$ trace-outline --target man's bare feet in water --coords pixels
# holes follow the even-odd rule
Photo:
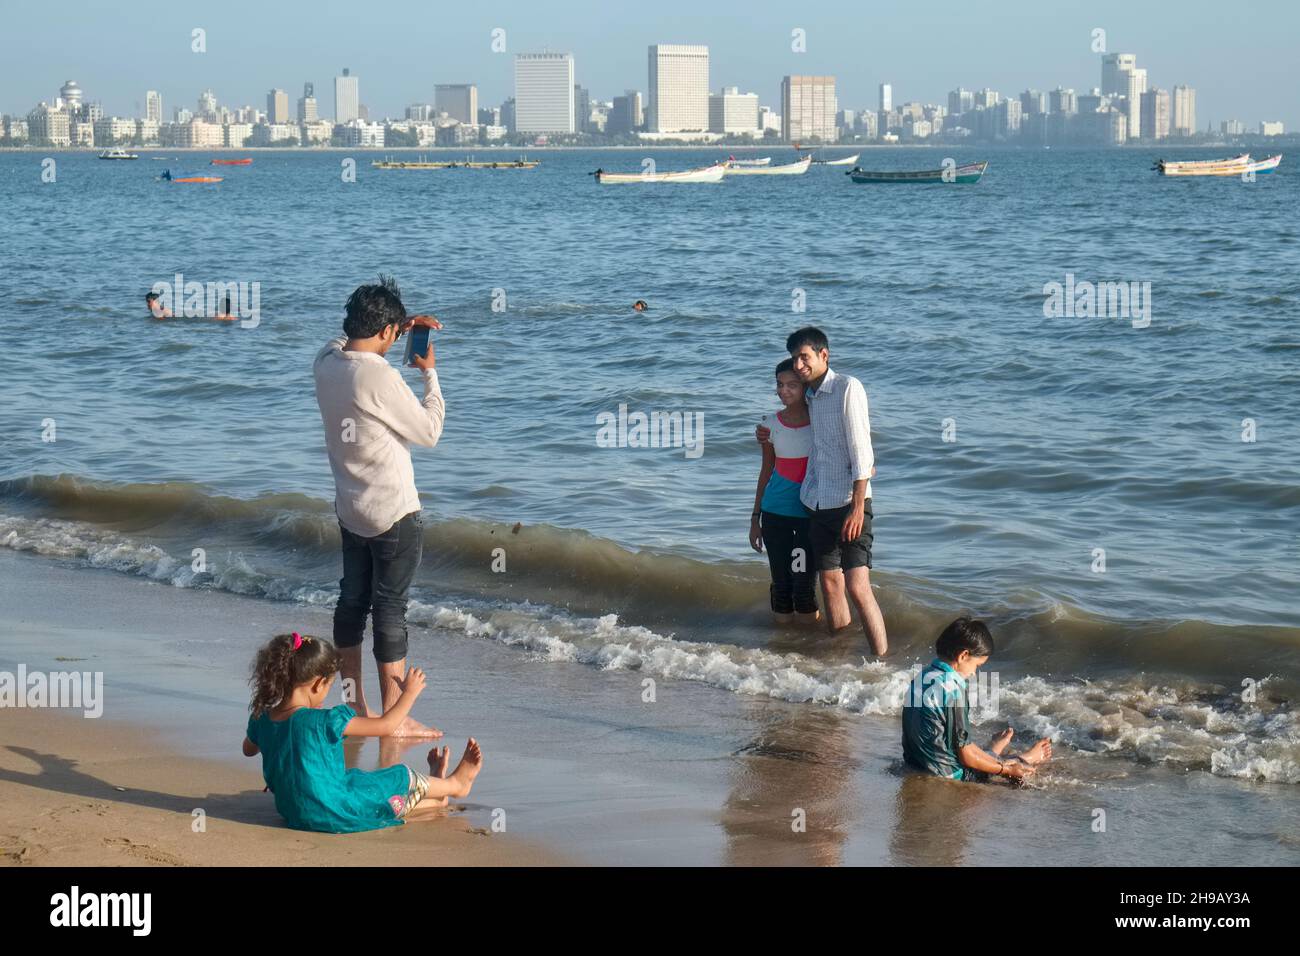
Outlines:
[[[1005,750],[1010,743],[1015,731],[1009,727],[994,736],[990,748],[991,752],[1000,756]]]
[[[480,747],[474,738],[469,738],[465,752],[456,768],[447,779],[458,785],[454,796],[463,797],[468,795],[475,779],[482,769],[483,757]]]
[[[407,716],[391,736],[398,737],[441,738],[444,734],[435,728],[429,727]]]

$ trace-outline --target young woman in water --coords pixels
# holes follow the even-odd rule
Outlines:
[[[751,547],[760,554],[766,546],[772,581],[770,588],[771,607],[779,622],[790,621],[794,615],[812,623],[820,618],[815,591],[815,575],[811,565],[808,515],[800,500],[800,488],[805,476],[812,443],[809,412],[802,383],[794,371],[792,359],[786,359],[776,366],[776,393],[783,406],[779,412],[764,417],[763,423],[771,432],[770,440],[762,444],[762,461],[751,519],[749,538]]]

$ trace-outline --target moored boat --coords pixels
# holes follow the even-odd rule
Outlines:
[[[731,155],[726,162],[729,166],[746,167],[752,167],[769,166],[772,157],[750,158],[738,159]]]
[[[1247,172],[1257,174],[1265,174],[1273,172],[1280,164],[1282,158],[1282,154],[1278,154],[1259,161],[1248,164]]]
[[[716,163],[711,166],[682,171],[671,172],[611,173],[598,169],[593,173],[598,183],[615,184],[647,183],[654,182],[703,183],[719,182],[723,177],[726,166],[722,163]]]
[[[458,161],[442,161],[430,162],[422,158],[418,161],[407,161],[387,159],[380,161],[372,161],[372,167],[382,169],[455,169],[459,168],[476,169],[532,169],[540,165],[540,161],[528,161],[526,157],[510,161],[474,161],[469,159]]]
[[[98,158],[104,160],[135,160],[139,158],[136,154],[129,153],[124,149],[120,147],[115,147],[110,149],[105,150],[99,154]]]
[[[1165,176],[1223,176],[1238,175],[1253,162],[1251,155],[1247,153],[1226,159],[1177,161],[1157,160],[1152,169]]]
[[[812,163],[811,156],[807,156],[802,159],[792,163],[777,166],[755,167],[743,167],[727,166],[724,174],[728,176],[741,175],[796,175],[806,173]]]
[[[813,165],[838,166],[853,166],[858,160],[861,154],[854,154],[847,157],[830,160],[823,160],[813,159]]]
[[[958,183],[965,184],[979,182],[989,162],[982,161],[958,166],[950,166],[933,170],[911,171],[867,171],[856,167],[846,173],[856,183]]]
[[[211,159],[211,165],[245,166],[253,163],[253,158],[241,158],[237,159]]]

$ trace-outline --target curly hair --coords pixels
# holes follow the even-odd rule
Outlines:
[[[329,641],[307,635],[301,635],[301,645],[295,650],[295,634],[279,634],[258,650],[249,680],[253,692],[249,710],[255,718],[283,702],[295,688],[318,678],[331,678],[338,672],[341,662],[341,655],[335,646]]]

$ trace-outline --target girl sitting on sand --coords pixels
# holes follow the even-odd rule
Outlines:
[[[771,608],[779,621],[788,621],[796,611],[803,620],[816,621],[819,617],[813,572],[810,567],[809,517],[800,500],[800,491],[812,445],[810,417],[803,384],[794,371],[792,359],[786,359],[776,366],[776,393],[784,407],[774,415],[764,416],[763,423],[771,432],[770,439],[762,444],[762,463],[757,485],[749,535],[751,547],[760,553],[766,545],[772,581],[770,589]]]
[[[262,753],[264,779],[275,798],[276,807],[291,828],[332,833],[356,832],[398,825],[422,811],[446,806],[449,797],[466,797],[482,766],[482,753],[472,737],[457,768],[448,776],[448,748],[432,748],[428,754],[429,775],[400,764],[373,771],[345,768],[342,738],[390,736],[408,714],[425,685],[424,673],[416,667],[408,670],[399,700],[379,718],[361,717],[347,704],[321,710],[337,675],[342,658],[332,642],[296,633],[278,635],[257,652],[250,681],[253,693],[243,753],[249,757]]]

